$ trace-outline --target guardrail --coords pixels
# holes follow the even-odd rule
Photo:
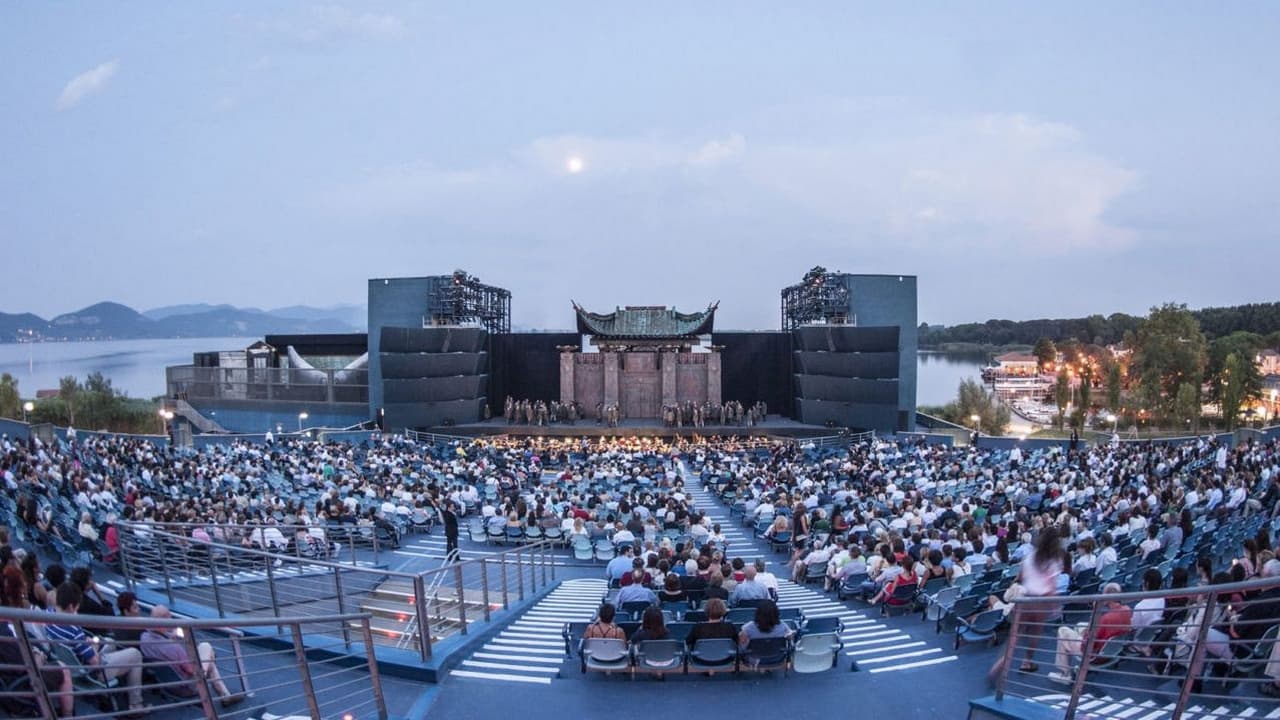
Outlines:
[[[121,524],[121,569],[131,588],[142,586],[164,594],[170,603],[189,602],[217,609],[219,616],[302,617],[359,611],[370,614],[373,639],[378,646],[417,651],[424,662],[431,657],[433,643],[452,633],[466,634],[474,622],[490,620],[492,613],[524,598],[556,580],[552,542],[545,541],[502,550],[489,556],[454,562],[420,573],[398,572],[371,564],[347,563],[216,542],[205,542],[156,528],[145,528],[139,537],[139,526]],[[353,628],[343,626],[333,633],[345,644],[353,642]]]
[[[1189,712],[1197,717],[1224,714],[1209,707],[1213,704],[1248,704],[1262,718],[1280,707],[1280,698],[1263,692],[1273,680],[1262,672],[1280,648],[1275,647],[1280,626],[1280,577],[1244,582],[1151,591],[1052,597],[1020,598],[1013,603],[1009,635],[995,680],[997,700],[1006,696],[1038,700],[1055,690],[1068,693],[1064,709],[1066,720],[1084,715],[1082,704],[1106,696],[1110,717],[1136,716],[1140,711],[1164,710],[1177,719]],[[1119,623],[1126,613],[1118,607],[1158,601],[1167,609],[1154,613],[1154,621],[1138,629]],[[1046,650],[1053,653],[1056,675],[1047,678],[1029,669],[1025,662],[1042,663]]]
[[[407,429],[402,432],[406,438],[418,443],[437,444],[451,444],[455,442],[459,442],[465,445],[469,445],[478,439],[473,437],[460,436],[416,431],[416,430]],[[486,435],[483,439],[487,441],[491,441],[500,438],[505,438],[505,435]]]
[[[193,531],[200,529],[208,533],[212,540],[226,544],[243,546],[247,542],[263,550],[266,528],[278,530],[285,543],[275,550],[280,554],[293,555],[300,560],[315,558],[339,562],[349,559],[352,565],[358,564],[358,550],[371,551],[376,559],[385,545],[384,532],[374,526],[351,524],[322,524],[278,523],[271,525],[257,525],[217,523],[166,522],[152,524],[146,523],[117,522],[118,532],[132,536],[141,536],[158,529],[190,540]]]
[[[389,717],[377,665],[371,655],[369,614],[345,614],[300,618],[204,620],[180,618],[105,617],[55,613],[2,607],[0,621],[12,629],[12,635],[0,633],[0,702],[10,714],[33,713],[46,718],[65,716],[68,709],[81,718],[120,718],[129,716],[138,700],[148,703],[152,712],[183,710],[213,719],[258,717],[267,703],[276,714],[323,718]],[[303,642],[304,635],[315,635],[331,625],[355,625],[364,639],[361,649]],[[94,630],[82,639],[56,640],[47,632],[50,625],[78,628],[89,622]],[[247,644],[240,639],[248,627],[274,642]],[[81,664],[87,646],[102,662],[92,667]],[[198,660],[179,668],[173,661],[183,656]]]

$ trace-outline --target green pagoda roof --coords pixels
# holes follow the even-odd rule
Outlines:
[[[577,324],[579,333],[608,338],[642,338],[647,339],[684,338],[711,333],[718,303],[712,305],[702,312],[687,314],[662,306],[628,306],[607,314],[592,313],[573,303],[577,316]]]

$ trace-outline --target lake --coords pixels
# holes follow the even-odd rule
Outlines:
[[[82,380],[93,371],[101,372],[112,380],[113,386],[137,398],[150,398],[165,393],[164,367],[172,365],[190,364],[194,352],[240,350],[252,343],[254,338],[227,338],[160,339],[26,344],[0,344],[0,371],[9,373],[18,379],[23,397],[32,397],[39,389],[56,389],[60,378],[69,374]],[[966,378],[979,378],[981,366],[988,360],[985,353],[943,353],[923,352],[919,354],[917,402],[922,405],[941,405],[955,399],[959,383]]]

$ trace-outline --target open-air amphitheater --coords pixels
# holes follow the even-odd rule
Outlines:
[[[461,438],[414,433],[290,434],[254,442],[229,436],[193,447],[170,446],[165,440],[9,426],[3,445],[0,524],[8,529],[2,705],[11,716],[59,716],[69,700],[77,717],[378,718],[547,716],[571,713],[652,714],[654,701],[705,702],[761,714],[819,703],[854,711],[871,696],[902,717],[1280,718],[1273,648],[1280,616],[1280,563],[1273,554],[1280,449],[1275,430],[1153,443],[1103,441],[1094,445],[955,445],[946,437],[847,435],[794,439],[762,433],[699,437],[573,436]],[[60,575],[86,592],[76,617],[58,614],[56,589],[42,589]],[[84,617],[136,597],[136,611]],[[178,663],[156,649],[165,641],[184,657],[212,660]],[[611,624],[598,617],[605,603],[614,610]]]

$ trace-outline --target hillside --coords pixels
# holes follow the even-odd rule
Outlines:
[[[169,306],[142,313],[120,303],[106,301],[47,320],[31,313],[9,314],[0,312],[0,342],[53,341],[195,337],[259,337],[270,334],[359,332],[362,326],[350,321],[363,315],[355,306],[342,306],[328,311],[302,306],[287,308],[297,313],[299,317],[225,305],[194,304]]]

